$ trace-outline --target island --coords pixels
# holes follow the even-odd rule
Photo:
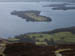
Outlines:
[[[74,4],[67,3],[63,3],[59,4],[60,3],[56,4],[45,5],[42,7],[64,7],[68,5],[72,5]]]
[[[55,4],[45,5],[42,7],[51,7],[53,11],[54,10],[65,10],[63,11],[68,10],[75,10],[75,6],[73,6],[75,4],[65,3],[61,3],[63,4]],[[73,5],[71,6],[69,5]]]
[[[22,18],[25,19],[27,20],[25,21],[29,21],[38,22],[48,22],[52,21],[50,17],[48,17],[40,15],[40,11],[32,11],[34,10],[28,11],[18,11],[14,10],[16,11],[11,12],[11,15],[17,15],[17,16]]]
[[[55,7],[51,9],[56,10],[65,10],[63,11],[68,10],[75,10],[75,7]]]

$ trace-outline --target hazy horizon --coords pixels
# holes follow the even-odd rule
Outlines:
[[[0,0],[0,2],[41,2],[45,1],[56,2],[75,2],[75,0]]]

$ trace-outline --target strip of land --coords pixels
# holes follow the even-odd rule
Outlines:
[[[16,41],[14,39],[15,39],[19,39],[15,42],[21,42],[21,43],[28,42],[33,43],[39,45],[50,45],[63,44],[75,44],[75,27],[71,27],[67,28],[57,29],[56,30],[44,32],[40,32],[36,33],[35,31],[35,33],[31,33],[23,34],[13,37],[15,38],[13,39],[9,40],[11,39],[7,39],[10,41],[12,40],[13,41],[11,42]]]

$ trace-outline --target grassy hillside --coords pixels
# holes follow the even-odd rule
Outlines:
[[[20,39],[16,41],[21,42],[29,42],[34,43],[38,45],[49,45],[62,44],[74,44],[75,42],[75,32],[74,34],[75,30],[75,27],[70,27],[72,28],[65,28],[59,29],[52,31],[46,32],[32,33],[26,34],[22,34],[18,36],[15,36],[16,39]]]
[[[65,28],[59,29],[52,31],[44,32],[34,33],[22,34],[18,36],[13,37],[15,38],[10,38],[7,40],[5,40],[1,39],[0,42],[0,55],[5,55],[3,54],[5,47],[6,49],[6,44],[8,43],[10,43],[8,44],[17,42],[20,43],[27,43],[25,42],[29,43],[27,42],[33,43],[37,45],[50,45],[63,44],[75,44],[75,27],[70,27],[72,28]],[[61,47],[62,47],[62,46],[61,45]]]

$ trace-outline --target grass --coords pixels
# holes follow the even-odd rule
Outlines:
[[[12,38],[8,38],[8,41],[18,41],[20,39]]]
[[[35,37],[35,39],[40,41],[44,41],[45,39],[50,40],[51,36],[52,37],[50,34],[46,34],[36,33],[38,34],[34,33],[36,34],[29,34],[28,36],[31,38]]]
[[[60,43],[61,45],[62,43],[75,43],[75,34],[73,34],[71,32],[58,32],[58,33],[48,34],[47,33],[45,34],[45,33],[31,33],[31,34],[20,35],[20,37],[19,38],[17,37],[17,39],[9,39],[11,41],[13,40],[14,41],[20,40],[22,38],[21,42],[24,38],[29,38],[29,39],[32,39],[32,41],[34,40],[35,41],[35,44],[38,44],[39,45],[39,44],[41,45],[42,44],[48,45],[54,42],[54,43]],[[20,39],[19,39],[20,38]]]
[[[70,48],[66,48],[68,49],[59,49],[55,51],[55,55],[58,56],[64,56],[59,52],[69,51],[73,49]]]
[[[34,13],[26,13],[24,14],[31,18],[38,21],[47,21],[48,18],[47,18],[43,16],[37,15]]]
[[[35,42],[36,45],[49,45],[45,42]]]
[[[58,53],[69,50],[73,50],[70,48],[66,48],[68,49],[59,49],[54,52],[57,53]]]
[[[6,45],[5,43],[0,43],[0,55],[3,55],[4,56],[3,52],[4,52]]]
[[[34,37],[36,41],[39,41],[39,43],[43,43],[44,42],[46,44],[44,41],[47,40],[49,41],[53,38],[55,42],[60,41],[62,41],[68,43],[75,43],[75,34],[73,34],[70,32],[57,32],[59,33],[49,34],[44,34],[40,33],[28,34],[29,38],[33,38]]]
[[[73,34],[70,32],[61,32],[53,34],[53,37],[55,41],[60,40],[62,40],[66,42],[75,42],[75,34]]]

